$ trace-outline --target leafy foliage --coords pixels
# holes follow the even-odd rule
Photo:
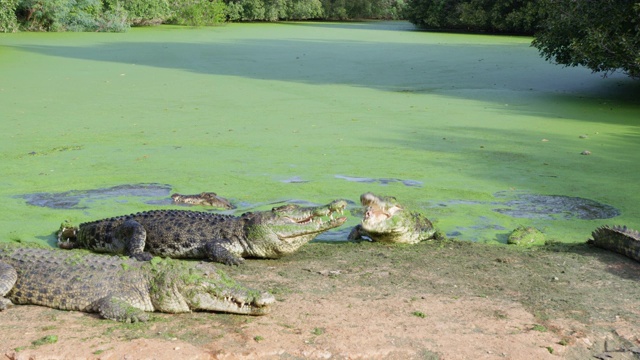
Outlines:
[[[640,78],[640,2],[625,0],[604,0],[596,2],[587,0],[544,0],[542,5],[549,15],[544,22],[542,30],[536,34],[533,44],[547,60],[569,66],[585,66],[596,72],[610,73],[620,69],[633,78]]]
[[[18,25],[16,15],[16,10],[19,0],[0,0],[0,32],[14,32],[18,29]]]
[[[407,19],[419,27],[425,28],[450,30],[455,29],[469,31],[480,31],[533,34],[537,27],[543,15],[538,2],[534,0],[525,0],[521,1],[513,0],[409,0],[405,14]]]
[[[355,19],[401,19],[405,6],[404,0],[321,0],[326,19],[340,20]]]
[[[128,26],[122,9],[118,7],[105,10],[101,0],[20,0],[16,9],[17,20],[20,20],[23,29],[31,31],[124,31]]]
[[[198,26],[215,25],[225,21],[225,5],[222,1],[214,0],[184,0],[182,1],[175,1],[171,6],[173,16],[171,18],[168,22],[180,25]]]
[[[0,0],[0,31],[9,32],[17,30],[18,26],[27,31],[125,31],[131,26],[151,25],[165,23],[196,26],[217,24],[227,21],[264,21],[326,19],[344,20],[349,19],[397,19],[401,17],[405,6],[404,0]]]
[[[103,0],[106,6],[112,8],[116,6],[121,6],[126,11],[128,20],[131,25],[141,25],[160,24],[171,16],[171,10],[167,0]]]

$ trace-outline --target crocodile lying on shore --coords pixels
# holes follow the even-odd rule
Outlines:
[[[406,210],[397,201],[394,197],[379,197],[369,192],[361,195],[360,199],[362,205],[366,207],[364,216],[360,224],[353,228],[348,237],[351,240],[359,240],[368,238],[374,241],[390,243],[402,243],[415,244],[423,240],[435,238],[436,231],[431,222],[425,217],[419,213]]]
[[[588,243],[601,248],[618,253],[640,262],[640,231],[630,229],[625,226],[602,226],[592,232],[592,239],[588,239]]]
[[[237,265],[244,261],[243,257],[258,258],[278,258],[292,253],[322,232],[340,226],[346,221],[345,217],[333,218],[333,213],[342,213],[347,204],[345,200],[337,200],[323,206],[306,207],[290,204],[274,208],[270,211],[248,212],[238,217],[202,212],[175,210],[157,210],[110,218],[81,224],[76,232],[63,227],[59,234],[59,246],[66,249],[75,248],[84,248],[98,252],[125,254],[140,260],[150,260],[153,255],[176,258],[206,258],[229,265]],[[328,217],[327,221],[322,221],[322,217]]]
[[[155,258],[148,263],[122,257],[93,254],[86,251],[67,251],[18,246],[11,244],[1,244],[0,249],[0,311],[14,304],[27,304],[40,305],[57,309],[99,313],[102,317],[118,321],[129,322],[145,321],[150,318],[148,312],[155,311],[171,313],[181,313],[193,311],[211,311],[253,315],[262,315],[269,312],[271,304],[275,301],[272,295],[249,289],[235,282],[210,263]]]
[[[226,199],[217,195],[215,192],[203,192],[199,194],[189,195],[184,195],[176,193],[172,194],[171,197],[174,203],[181,204],[198,205],[209,206],[226,209],[235,209],[235,207]]]

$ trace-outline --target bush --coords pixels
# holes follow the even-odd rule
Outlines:
[[[14,32],[18,30],[18,24],[16,15],[16,11],[18,4],[19,0],[0,0],[0,32]]]
[[[104,0],[105,6],[111,9],[118,7],[120,7],[126,11],[129,23],[134,26],[160,24],[171,17],[171,10],[167,0]]]
[[[281,17],[284,19],[293,20],[319,19],[323,17],[324,13],[320,0],[290,0],[287,7],[286,16]]]
[[[585,0],[545,0],[540,4],[548,14],[541,31],[536,33],[533,44],[547,60],[569,66],[584,66],[596,72],[602,72],[606,75],[617,70],[621,70],[631,77],[640,79],[640,4],[634,1],[612,0],[604,0],[596,2]]]
[[[280,19],[285,19],[287,15],[287,3],[293,0],[263,0],[264,4],[264,20],[271,21],[277,21]]]
[[[433,29],[476,31],[486,31],[494,33],[503,32],[510,33],[533,34],[543,17],[543,13],[537,1],[533,0],[516,1],[512,0],[409,0],[406,9],[406,18],[417,26],[424,28]]]
[[[173,15],[169,22],[175,24],[181,25],[198,26],[215,25],[225,21],[225,5],[222,1],[216,0],[183,0],[174,2],[171,6],[171,8]]]
[[[353,19],[398,19],[403,17],[404,10],[406,6],[404,0],[321,0],[326,19],[344,20]]]
[[[126,22],[126,18],[121,9],[103,11],[103,4],[101,0],[23,0],[18,3],[16,10],[17,17],[24,29],[31,31],[125,31],[128,26]]]

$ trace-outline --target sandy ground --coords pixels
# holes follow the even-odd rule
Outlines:
[[[512,251],[506,247],[471,245],[443,247],[430,244],[398,248],[379,246],[375,244],[345,245],[309,244],[298,254],[276,261],[250,261],[241,267],[227,268],[231,275],[250,285],[271,290],[278,300],[270,315],[255,317],[202,313],[180,314],[157,314],[151,322],[140,324],[122,324],[100,319],[94,314],[61,311],[35,306],[15,306],[0,314],[0,359],[292,359],[301,358],[324,359],[584,359],[607,355],[614,359],[634,359],[633,350],[640,346],[640,327],[637,321],[639,299],[635,294],[640,266],[619,256],[594,250],[599,257],[579,253],[587,248],[571,252],[530,252]],[[540,289],[543,299],[563,298],[566,289],[576,305],[567,307],[553,301],[526,301],[536,271],[549,272],[550,268],[538,267],[538,263],[557,265],[561,261],[576,272],[565,271],[557,282],[569,281],[558,290]],[[465,270],[487,261],[502,272],[507,268],[527,276],[511,287],[495,282],[500,289],[491,293],[484,285],[495,275],[491,267],[474,277]],[[591,290],[610,296],[613,288],[631,288],[614,295],[610,304],[597,304],[598,295],[589,300]],[[593,277],[593,289],[583,292],[572,277],[574,273]],[[57,335],[57,342],[48,344],[32,343],[49,335]],[[460,265],[452,264],[452,268],[442,267],[448,259],[455,259]],[[499,261],[490,257],[500,253]],[[464,268],[459,271],[450,271],[457,266]]]

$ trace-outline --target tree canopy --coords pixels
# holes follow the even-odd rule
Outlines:
[[[548,15],[543,19],[541,29],[536,33],[532,44],[537,48],[545,59],[567,66],[575,66],[582,65],[596,72],[605,72],[605,75],[619,69],[635,79],[640,79],[640,2],[629,0],[602,0],[598,1],[582,0],[543,0],[541,4]]]
[[[541,18],[540,9],[537,0],[409,0],[405,14],[407,19],[419,27],[426,29],[475,31],[499,33],[533,34]]]

